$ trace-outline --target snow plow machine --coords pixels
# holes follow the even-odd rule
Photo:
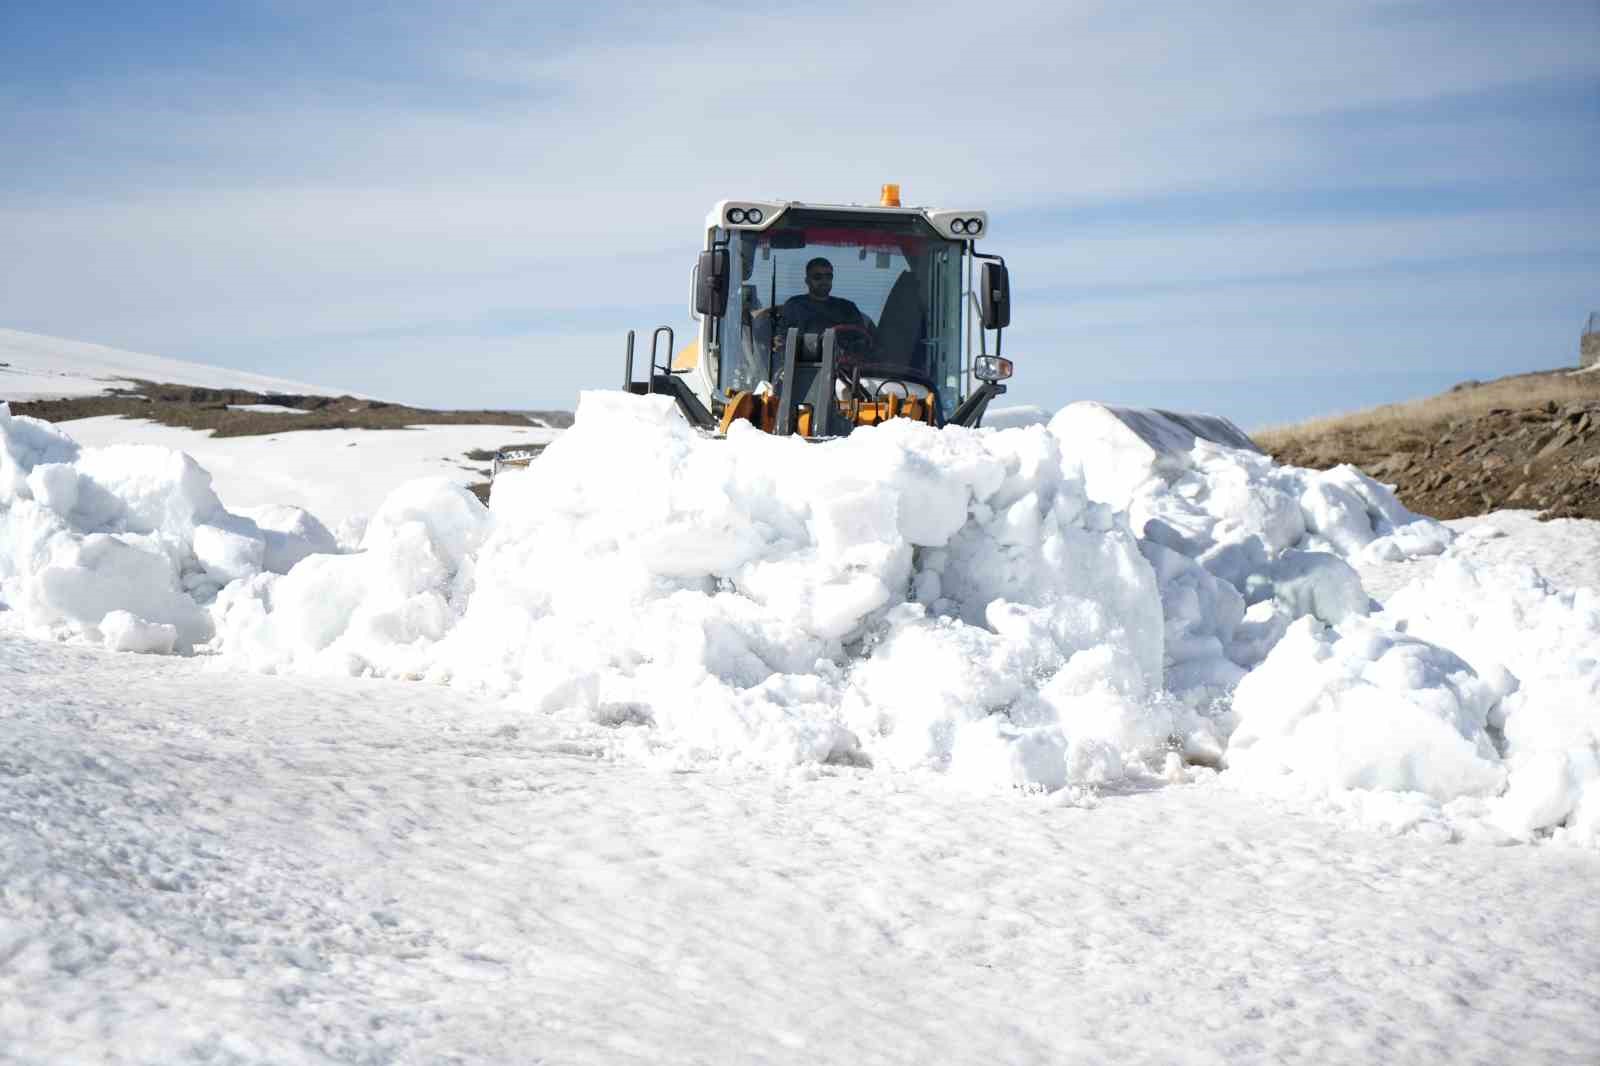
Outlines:
[[[990,401],[1005,393],[1013,364],[1001,355],[1002,334],[1010,319],[1009,276],[1002,256],[977,251],[977,241],[988,234],[987,212],[903,206],[897,185],[886,184],[877,205],[843,205],[761,200],[720,200],[707,215],[704,245],[692,274],[692,313],[699,336],[679,351],[671,327],[656,327],[642,379],[635,373],[635,332],[627,334],[623,388],[638,395],[669,395],[690,424],[711,435],[725,435],[733,421],[746,420],[765,432],[824,440],[899,417],[935,425],[979,426]],[[495,468],[526,465],[533,455],[508,449],[496,457]],[[992,329],[994,352],[985,350]]]

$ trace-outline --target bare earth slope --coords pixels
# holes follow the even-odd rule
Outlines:
[[[1514,376],[1486,383],[1466,382],[1437,397],[1256,433],[1255,440],[1279,462],[1319,469],[1349,462],[1382,481],[1395,484],[1402,502],[1412,510],[1441,519],[1467,517],[1505,508],[1537,510],[1543,518],[1600,518],[1600,375],[1562,370]]]

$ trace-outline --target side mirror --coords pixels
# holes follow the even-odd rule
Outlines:
[[[695,310],[698,314],[719,317],[725,313],[729,292],[729,255],[727,247],[717,247],[700,253],[696,274]]]
[[[981,321],[984,329],[1001,329],[1009,325],[1010,309],[1008,272],[1004,264],[985,262],[982,266],[980,284]]]

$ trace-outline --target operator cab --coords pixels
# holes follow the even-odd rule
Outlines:
[[[879,205],[815,205],[792,201],[720,201],[711,212],[694,282],[694,313],[699,322],[698,341],[664,363],[655,348],[664,328],[653,338],[649,378],[633,381],[631,332],[626,386],[635,392],[671,392],[691,422],[724,433],[732,420],[746,418],[771,432],[833,437],[891,417],[913,417],[933,425],[978,425],[989,399],[1004,392],[1011,365],[999,357],[999,329],[1009,322],[1009,285],[1002,259],[976,251],[976,239],[988,229],[985,212],[901,207],[897,186],[886,185]],[[981,303],[975,312],[979,351],[971,351],[968,301]],[[984,352],[984,328],[996,329],[994,357]],[[974,265],[982,261],[980,292],[973,292]]]
[[[719,359],[715,369],[719,392],[751,390],[778,379],[787,330],[800,329],[799,361],[814,363],[821,359],[822,334],[833,327],[839,366],[868,365],[905,373],[905,379],[892,383],[902,396],[934,392],[946,418],[960,401],[961,345],[962,248],[916,216],[864,217],[802,208],[791,210],[780,226],[757,232],[734,230],[728,240],[730,275],[740,282],[730,288],[728,307],[714,329]]]

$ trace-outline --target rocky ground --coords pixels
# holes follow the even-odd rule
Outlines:
[[[1451,393],[1422,402],[1256,434],[1257,441],[1280,462],[1321,469],[1350,462],[1377,479],[1396,485],[1399,497],[1412,510],[1441,519],[1462,517],[1505,508],[1535,509],[1544,518],[1570,517],[1600,519],[1600,375],[1561,371],[1459,385]]]

